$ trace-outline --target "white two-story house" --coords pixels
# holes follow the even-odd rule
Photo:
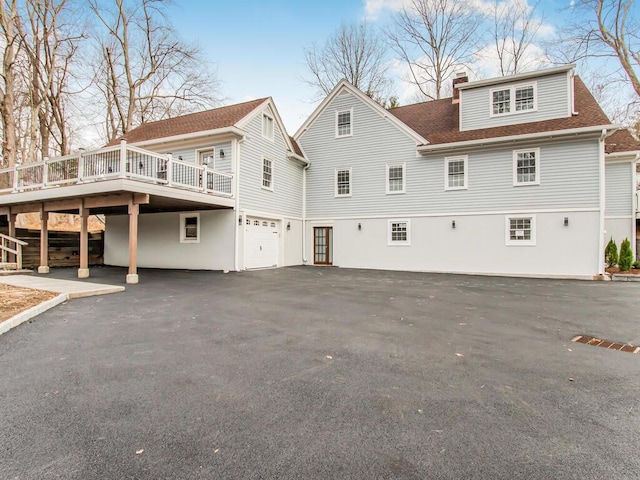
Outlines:
[[[639,147],[627,131],[617,131],[570,66],[506,77],[470,82],[462,74],[454,80],[454,97],[386,110],[346,82],[340,83],[293,136],[312,165],[306,173],[306,227],[305,262],[343,267],[492,274],[591,278],[603,272],[604,239],[635,238],[634,174]]]
[[[613,126],[570,65],[512,76],[469,82],[463,74],[454,79],[454,97],[386,110],[347,82],[340,82],[291,139],[287,134],[272,99],[265,98],[143,125],[103,149],[0,170],[0,216],[7,216],[11,238],[18,213],[39,212],[45,219],[49,212],[78,213],[82,220],[79,276],[88,276],[86,218],[91,214],[106,215],[104,264],[129,267],[128,281],[137,282],[137,267],[239,271],[257,268],[303,265],[499,275],[592,278],[604,273],[603,251],[606,240],[636,239],[635,171],[640,148],[629,132]],[[41,233],[41,273],[49,270],[46,223]]]

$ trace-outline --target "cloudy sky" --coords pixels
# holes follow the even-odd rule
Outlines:
[[[177,0],[169,11],[171,20],[184,39],[197,42],[204,47],[207,57],[218,73],[225,105],[266,96],[272,96],[291,135],[312,111],[316,104],[312,103],[313,92],[301,79],[305,74],[304,49],[315,43],[322,44],[331,33],[341,25],[366,20],[371,24],[382,27],[388,25],[390,15],[401,5],[403,0],[238,0],[231,2],[227,0]],[[542,0],[537,7],[543,20],[542,35],[553,34],[553,27],[547,19],[553,19],[555,24],[568,14],[569,1]],[[413,93],[407,84],[398,79],[394,88],[402,104],[408,103]],[[493,62],[483,62],[474,67],[485,76],[495,75]],[[401,77],[403,66],[390,60],[390,71]],[[481,9],[484,0],[468,0]],[[531,54],[542,53],[534,47]]]

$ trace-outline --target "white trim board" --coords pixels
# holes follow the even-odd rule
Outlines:
[[[526,209],[502,211],[463,212],[459,212],[426,214],[396,214],[392,213],[379,215],[373,215],[342,217],[333,216],[331,217],[315,217],[307,218],[307,221],[331,221],[348,220],[371,219],[406,218],[435,218],[446,217],[498,215],[542,214],[557,213],[595,213],[601,211],[596,207],[586,207],[584,208],[552,209]]]

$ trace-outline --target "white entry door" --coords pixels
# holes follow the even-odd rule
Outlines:
[[[279,221],[253,217],[246,217],[245,221],[244,244],[244,265],[246,269],[273,267],[278,266],[279,252]]]

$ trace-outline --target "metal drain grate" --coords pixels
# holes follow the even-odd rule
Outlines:
[[[570,340],[573,342],[585,344],[619,351],[640,354],[640,347],[634,346],[636,345],[617,343],[619,342],[613,342],[589,336],[584,336],[580,335],[575,337]]]

